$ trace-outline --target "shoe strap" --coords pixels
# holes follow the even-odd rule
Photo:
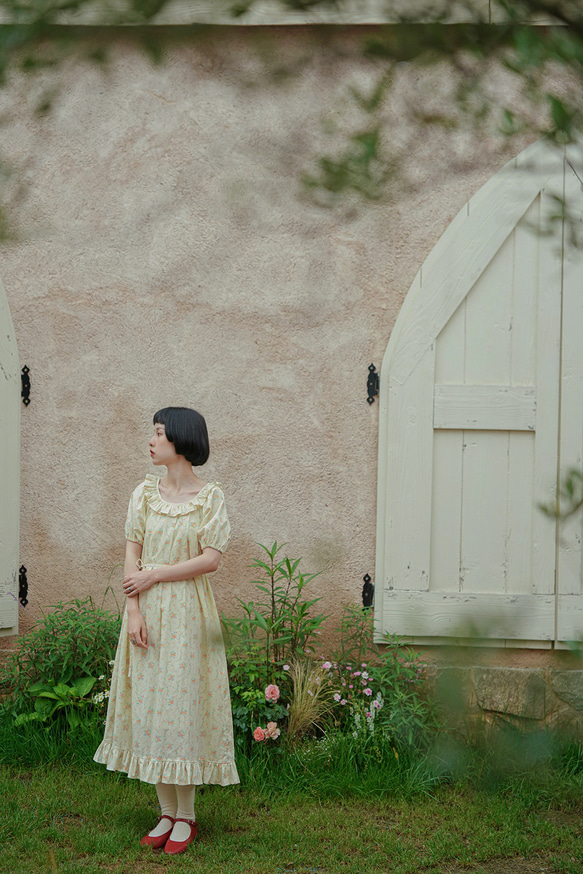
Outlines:
[[[196,821],[188,819],[181,818],[177,818],[173,821],[176,823],[177,822],[183,822],[189,824],[190,826],[197,827],[197,825]]]

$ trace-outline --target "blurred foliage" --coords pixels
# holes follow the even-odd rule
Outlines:
[[[454,5],[431,0],[410,4],[410,10],[402,14],[398,23],[366,30],[363,58],[374,65],[376,81],[366,94],[354,88],[349,89],[351,123],[335,128],[333,148],[314,158],[312,169],[303,174],[305,193],[320,206],[331,206],[351,195],[368,202],[390,196],[400,175],[401,158],[383,108],[394,82],[395,67],[404,62],[425,65],[448,64],[456,76],[457,88],[449,111],[430,112],[422,100],[416,109],[413,101],[408,111],[421,125],[453,129],[468,123],[480,126],[493,118],[502,135],[511,136],[528,129],[562,143],[575,141],[583,119],[583,11],[581,3],[565,0],[491,0],[488,19],[481,14],[485,6],[468,0]],[[74,51],[99,64],[107,63],[107,30],[110,26],[155,24],[158,15],[171,5],[171,0],[0,0],[0,37],[0,86],[6,84],[14,68],[33,75],[58,66]],[[520,82],[521,100],[508,107],[492,82],[492,61],[501,63]],[[162,62],[165,35],[153,27],[139,27],[134,29],[153,62]],[[342,8],[337,0],[271,0],[278,7],[306,13]],[[220,14],[239,21],[252,11],[256,0],[215,0]],[[0,239],[10,237],[9,206],[0,199]],[[41,115],[49,112],[56,93],[53,88],[42,93],[34,108]],[[59,26],[73,21],[94,22],[99,26],[88,28]],[[466,24],[455,23],[451,12],[466,8]],[[556,26],[532,26],[535,17],[556,21]],[[393,0],[386,0],[387,18],[395,23]],[[323,40],[337,28],[319,28]],[[103,36],[103,46],[95,46],[95,36]]]
[[[564,520],[579,512],[583,506],[583,471],[576,468],[572,468],[563,475],[560,485],[557,499],[554,503],[540,505],[540,509],[549,516]]]

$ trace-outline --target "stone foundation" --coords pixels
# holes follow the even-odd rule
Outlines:
[[[445,666],[431,665],[425,669],[428,694],[440,701],[454,726],[472,732],[479,726],[495,726],[503,723],[526,728],[554,728],[578,738],[583,737],[583,669],[546,667]]]

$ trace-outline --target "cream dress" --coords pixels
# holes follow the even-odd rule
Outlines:
[[[210,783],[224,785],[240,782],[235,765],[229,688],[224,645],[214,598],[206,575],[194,579],[156,584],[139,595],[139,605],[147,626],[148,649],[130,645],[127,633],[127,609],[124,615],[113,671],[104,738],[94,756],[95,761],[145,782],[185,785]],[[228,544],[230,531],[222,489],[217,482],[205,485],[195,498],[185,503],[175,504],[164,501],[159,492],[159,477],[151,475],[135,489],[130,501],[125,531],[126,539],[142,544],[141,564],[145,568],[182,562],[201,554],[206,546],[223,552]]]

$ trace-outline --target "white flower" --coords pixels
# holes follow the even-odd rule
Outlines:
[[[289,671],[290,669],[290,668],[289,664],[284,664],[282,667],[283,670],[285,671]]]
[[[332,666],[331,662],[327,661],[325,661],[322,666],[323,669],[327,671],[329,671],[332,667]]]

